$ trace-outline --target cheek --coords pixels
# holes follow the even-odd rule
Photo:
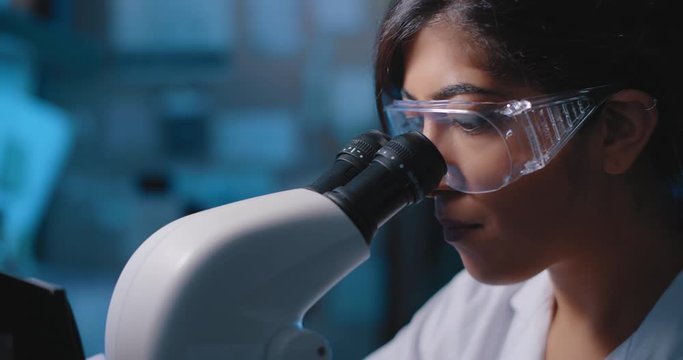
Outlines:
[[[548,167],[533,174],[524,177],[488,197],[482,195],[482,201],[489,210],[491,231],[499,238],[499,242],[514,259],[508,260],[528,263],[530,265],[545,268],[565,255],[573,251],[579,244],[576,240],[586,225],[586,215],[589,207],[590,191],[590,182],[587,177],[575,176],[583,165],[574,163],[570,157],[558,157]]]
[[[590,157],[583,142],[575,141],[567,145],[545,168],[526,176],[495,193],[497,196],[491,198],[490,207],[499,209],[501,226],[523,226],[521,230],[546,233],[548,228],[552,229],[561,226],[557,231],[566,230],[567,226],[576,227],[570,220],[583,218],[582,214],[591,207],[589,202],[596,198],[594,175],[597,167],[589,161]]]
[[[545,187],[533,192],[527,192],[525,197],[517,199],[513,197],[507,198],[505,202],[497,204],[497,210],[491,220],[492,230],[498,233],[503,243],[508,244],[517,251],[526,253],[530,257],[534,257],[551,249],[560,236],[559,235],[564,227],[563,220],[566,216],[566,212],[561,210],[565,206],[562,202],[563,197],[558,197],[556,192],[549,191]]]

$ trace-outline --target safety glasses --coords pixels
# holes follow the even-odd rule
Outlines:
[[[393,136],[415,130],[422,132],[432,140],[447,160],[448,171],[444,181],[453,189],[466,193],[485,193],[499,190],[522,176],[532,173],[546,166],[572,137],[582,125],[618,88],[607,85],[579,90],[504,102],[474,102],[443,100],[431,101],[395,100],[385,107],[388,129]]]

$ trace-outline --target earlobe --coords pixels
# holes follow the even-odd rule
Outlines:
[[[625,89],[611,96],[605,104],[605,111],[602,124],[603,136],[602,146],[603,150],[603,169],[606,173],[615,175],[624,173],[630,169],[649,140],[657,123],[658,117],[655,98],[646,93],[639,90]]]

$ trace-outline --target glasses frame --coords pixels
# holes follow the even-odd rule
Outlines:
[[[572,91],[568,91],[531,97],[523,99],[497,102],[478,102],[455,100],[411,100],[395,99],[384,107],[386,127],[392,136],[413,130],[422,131],[418,127],[396,130],[397,122],[392,119],[392,112],[423,114],[448,114],[478,116],[494,126],[506,144],[511,163],[509,176],[502,181],[500,187],[475,191],[455,186],[455,190],[467,193],[486,193],[496,191],[510,184],[519,178],[544,168],[573,137],[584,124],[598,111],[611,95],[621,89],[615,85],[602,85]]]

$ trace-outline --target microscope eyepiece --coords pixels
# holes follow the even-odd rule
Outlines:
[[[339,152],[334,163],[329,170],[324,173],[311,184],[307,188],[316,192],[323,194],[347,183],[370,164],[376,152],[381,148],[389,141],[390,137],[382,132],[377,130],[372,130],[354,138],[346,145]]]
[[[394,138],[377,152],[372,162],[379,163],[391,171],[397,173],[397,177],[402,177],[406,184],[406,196],[410,196],[409,204],[416,203],[424,199],[426,195],[434,189],[445,174],[446,168],[445,162],[436,147],[422,134],[418,132],[411,132]]]
[[[395,137],[379,149],[368,166],[346,184],[324,194],[342,208],[357,226],[368,243],[376,232],[378,228],[404,207],[418,202],[424,199],[426,195],[434,189],[447,171],[445,161],[435,146],[421,133],[414,131]]]

